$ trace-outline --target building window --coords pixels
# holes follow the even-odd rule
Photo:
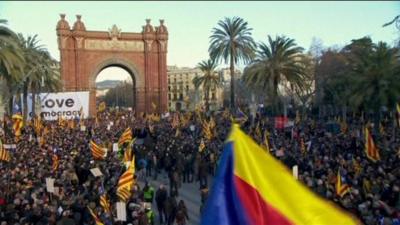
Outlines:
[[[212,94],[212,100],[215,100],[216,98],[216,96],[214,92]]]
[[[168,94],[168,99],[171,100],[171,94]]]
[[[183,94],[181,92],[179,95],[179,100],[183,100]]]
[[[176,78],[174,78],[174,83],[176,83]]]
[[[171,103],[168,103],[169,107],[170,109],[171,107]]]
[[[186,89],[188,92],[189,88],[189,85],[186,85]]]
[[[173,100],[177,100],[177,95],[178,94],[174,93],[174,97]]]
[[[168,91],[171,91],[171,86],[168,86]]]

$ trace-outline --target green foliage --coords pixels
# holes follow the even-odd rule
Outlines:
[[[197,67],[203,72],[203,76],[194,77],[193,79],[193,83],[197,89],[201,86],[202,86],[205,96],[205,100],[206,110],[209,110],[209,100],[210,90],[215,89],[222,86],[223,77],[216,72],[215,70],[217,66],[216,62],[212,59],[208,59],[207,61],[204,60],[199,63]]]
[[[134,102],[134,88],[132,83],[125,82],[120,84],[113,88],[109,89],[109,90],[106,94],[102,100],[104,100],[105,101],[107,106],[131,107],[133,107],[132,106]]]
[[[316,69],[316,74],[319,78],[318,87],[321,91],[323,96],[321,104],[346,107],[351,107],[354,111],[358,111],[362,110],[367,111],[371,110],[378,114],[382,106],[390,109],[394,109],[395,105],[400,99],[400,62],[399,49],[390,47],[385,43],[380,42],[376,44],[369,37],[365,37],[357,40],[352,40],[352,43],[346,46],[340,51],[329,51],[324,52]]]
[[[235,106],[234,76],[235,66],[239,61],[246,63],[252,60],[254,56],[254,52],[256,48],[256,45],[251,35],[252,28],[248,28],[248,23],[239,17],[234,17],[232,18],[224,18],[224,20],[220,20],[217,25],[217,27],[213,28],[212,33],[210,37],[210,42],[209,51],[211,59],[218,61],[223,61],[230,64],[231,84],[231,96],[230,98],[231,108],[234,108]]]
[[[279,85],[284,85],[289,84],[292,91],[296,89],[300,90],[304,90],[304,80],[308,75],[304,61],[303,48],[297,46],[294,40],[283,36],[279,36],[273,39],[268,35],[268,44],[260,43],[255,60],[244,69],[243,79],[246,85],[250,88],[260,89],[265,90],[270,98],[270,102],[275,105],[278,103],[279,91]]]

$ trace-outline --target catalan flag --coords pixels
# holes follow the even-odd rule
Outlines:
[[[118,141],[118,145],[119,147],[123,145],[124,143],[129,142],[132,140],[132,132],[130,127],[126,128],[125,130],[122,134]]]
[[[376,147],[373,139],[367,126],[365,129],[365,151],[368,158],[374,162],[380,160],[380,155],[377,147]]]
[[[340,173],[340,168],[337,175],[336,184],[336,194],[341,197],[342,197],[347,193],[350,191],[350,187],[347,183],[345,177],[343,177]]]
[[[21,136],[21,130],[23,126],[23,117],[19,114],[14,114],[12,117],[13,123],[13,127],[14,133],[17,138],[20,136]]]
[[[34,119],[34,129],[37,135],[40,135],[40,133],[42,126],[41,120],[40,116],[36,116]]]
[[[111,208],[109,200],[108,201],[107,193],[105,192],[103,184],[102,185],[100,188],[100,196],[99,200],[100,204],[106,213],[110,214],[111,210]]]
[[[117,195],[121,201],[126,202],[128,201],[131,196],[131,192],[132,191],[128,190],[128,188],[122,188],[117,190]]]
[[[0,161],[4,161],[9,162],[11,158],[10,155],[10,153],[6,150],[3,148],[3,144],[1,140],[0,141]]]
[[[117,195],[120,196],[121,200],[123,200],[129,198],[128,194],[132,188],[134,184],[135,163],[135,159],[134,156],[132,156],[132,160],[129,167],[120,177],[118,181],[117,191]],[[128,198],[122,198],[122,196],[126,197]]]
[[[235,124],[227,141],[219,164],[217,173],[209,196],[204,209],[201,220],[201,225],[240,225],[277,224],[281,225],[294,224],[321,225],[342,224],[359,224],[357,220],[348,214],[340,210],[330,202],[321,198],[306,187],[305,185],[293,178],[292,173],[279,161],[260,147],[248,136],[240,130],[239,126]]]
[[[124,152],[123,161],[127,168],[128,168],[133,158],[133,154],[132,149],[131,147],[134,142],[136,139],[134,138],[129,144],[126,148]]]
[[[202,130],[204,135],[206,139],[210,140],[214,137],[213,132],[212,124],[211,124],[205,120],[202,123]]]
[[[105,155],[106,153],[104,149],[99,146],[92,140],[90,142],[90,148],[92,155],[94,159],[102,160],[105,159]]]
[[[88,207],[87,207],[90,213],[94,220],[96,225],[104,225],[95,213]]]
[[[106,108],[106,104],[104,101],[100,103],[98,107],[98,112],[103,112]]]

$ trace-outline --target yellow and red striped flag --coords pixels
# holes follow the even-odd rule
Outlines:
[[[117,195],[120,196],[125,196],[126,198],[128,191],[130,194],[130,191],[132,188],[134,184],[135,180],[134,181],[135,165],[135,157],[133,154],[131,162],[128,168],[120,177],[118,181],[117,191]]]
[[[100,103],[98,107],[98,112],[103,112],[106,108],[106,104],[104,101]]]
[[[340,168],[338,171],[336,182],[336,194],[341,197],[342,197],[347,193],[350,191],[350,187],[347,183],[346,179],[345,178],[341,176],[340,172]]]
[[[320,197],[301,182],[295,179],[289,169],[272,155],[267,153],[235,124],[226,142],[218,167],[218,172],[214,179],[213,185],[202,213],[200,225],[231,225],[272,224],[287,225],[292,224],[319,225],[343,224],[350,225],[360,224],[358,220],[336,207],[331,202]]]
[[[123,145],[124,143],[132,141],[132,132],[130,127],[126,128],[124,132],[122,134],[118,141],[118,145],[119,147]]]
[[[105,159],[105,155],[106,153],[104,149],[99,146],[92,140],[90,142],[90,148],[92,155],[94,159],[102,160]]]
[[[100,204],[103,208],[106,213],[110,214],[111,210],[111,206],[109,201],[107,197],[107,194],[104,188],[103,183],[100,188],[100,196],[99,200]]]
[[[368,128],[369,127],[365,127],[365,151],[368,158],[374,162],[380,160],[380,156],[378,148],[376,147],[373,139]]]
[[[55,171],[58,169],[59,165],[59,156],[57,154],[53,154],[52,159],[52,170]]]
[[[133,138],[132,140],[126,148],[124,154],[123,161],[127,169],[128,167],[129,169],[129,166],[133,158],[133,154],[132,149],[131,147],[134,142],[135,142],[136,138]]]
[[[128,201],[131,196],[131,192],[132,191],[128,190],[128,188],[122,188],[117,190],[117,195],[121,201],[126,202]]]
[[[14,114],[12,117],[13,123],[13,127],[14,133],[17,138],[20,136],[21,136],[21,130],[23,126],[23,117],[19,114]]]
[[[4,161],[9,162],[11,160],[10,153],[8,151],[4,149],[3,144],[0,138],[0,161]]]
[[[90,213],[94,220],[96,225],[104,225],[98,217],[92,210],[93,209],[91,209],[88,207],[87,207]]]
[[[34,128],[37,135],[40,135],[41,128],[43,127],[42,125],[40,116],[35,116],[34,121]]]

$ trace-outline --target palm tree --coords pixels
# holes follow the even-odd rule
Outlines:
[[[18,34],[18,43],[21,49],[23,50],[25,58],[25,62],[24,67],[22,73],[22,82],[20,82],[19,90],[23,93],[24,117],[26,120],[28,109],[28,94],[29,90],[32,94],[32,109],[34,113],[35,94],[40,91],[42,86],[46,84],[48,85],[47,89],[53,90],[54,89],[58,89],[59,85],[59,79],[57,79],[58,74],[58,70],[56,66],[57,61],[53,60],[47,50],[42,46],[44,45],[39,45],[39,40],[37,40],[37,35],[25,37],[21,34]]]
[[[218,27],[213,28],[212,33],[210,37],[210,43],[209,52],[212,59],[217,61],[224,60],[225,62],[230,64],[231,86],[230,99],[231,109],[235,109],[234,77],[235,65],[240,61],[246,63],[251,61],[254,55],[254,52],[256,48],[256,45],[251,35],[252,28],[248,28],[248,23],[239,17],[235,17],[231,18],[226,18],[218,22]]]
[[[206,110],[208,111],[209,109],[209,98],[210,90],[215,89],[221,86],[222,84],[222,76],[218,74],[215,70],[217,66],[216,61],[212,60],[213,59],[209,59],[206,61],[204,60],[199,63],[197,67],[203,72],[203,76],[193,78],[193,83],[197,89],[201,86],[202,86],[204,91],[205,101]]]
[[[268,37],[268,45],[264,43],[260,43],[256,58],[244,71],[243,78],[246,84],[251,87],[261,88],[268,91],[274,106],[277,106],[278,94],[278,85],[284,85],[286,80],[292,90],[296,88],[303,90],[303,80],[308,74],[305,66],[302,62],[303,58],[303,48],[297,46],[294,40],[283,36],[277,36],[274,41],[269,35]]]
[[[19,68],[22,63],[23,63],[24,59],[22,53],[18,47],[16,40],[16,34],[11,30],[4,25],[7,24],[7,20],[0,19],[0,67],[2,67],[4,71],[0,74],[0,76],[5,76],[5,73],[10,74],[13,68],[14,67]]]
[[[16,39],[17,35],[11,30],[5,26],[8,20],[0,19],[0,79],[4,80],[6,89],[2,89],[3,92],[2,95],[4,102],[8,101],[9,105],[9,112],[11,115],[13,106],[12,97],[12,93],[10,88],[11,82],[15,83],[19,81],[20,77],[19,76],[23,66],[24,60],[23,54],[17,43]]]

